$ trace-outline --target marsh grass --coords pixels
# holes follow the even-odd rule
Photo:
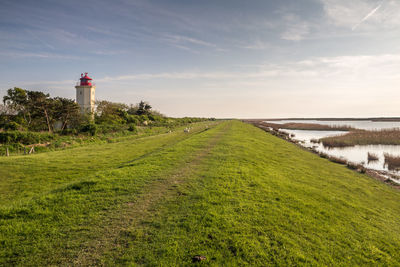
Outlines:
[[[380,160],[379,159],[378,155],[377,155],[373,153],[368,152],[367,157],[368,162],[372,162]]]
[[[327,131],[355,131],[356,129],[350,126],[345,125],[339,126],[334,126],[318,124],[310,123],[290,123],[278,124],[266,122],[263,122],[263,124],[276,130],[279,129],[303,130]]]
[[[390,170],[399,170],[400,168],[400,156],[395,156],[388,153],[385,153],[384,156],[384,163],[388,168]]]
[[[382,129],[384,130],[362,131],[354,131],[341,135],[332,137],[328,137],[320,139],[325,147],[343,147],[359,145],[400,145],[400,129]]]

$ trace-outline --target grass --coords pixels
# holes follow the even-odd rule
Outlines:
[[[82,147],[24,157],[0,158],[1,199],[0,214],[0,265],[130,265],[171,266],[192,264],[192,258],[197,255],[207,257],[200,265],[282,265],[400,265],[400,226],[397,221],[400,210],[400,192],[384,184],[313,154],[250,125],[235,121],[226,121],[205,129],[204,124],[199,124],[187,135],[183,131],[131,140],[128,138],[119,142]]]
[[[326,131],[352,131],[356,130],[356,129],[350,126],[343,125],[343,126],[335,126],[326,125],[311,123],[292,123],[276,124],[272,123],[262,122],[265,126],[273,128],[275,130],[282,129],[301,130],[305,130]]]
[[[328,137],[320,139],[324,146],[329,147],[342,147],[360,145],[400,145],[400,129],[382,129],[384,130],[362,131],[353,131],[343,135],[331,137]]]
[[[24,156],[0,157],[0,203],[6,204],[25,199],[29,199],[39,194],[55,188],[66,183],[70,183],[77,179],[79,180],[99,171],[120,168],[126,163],[136,158],[143,157],[174,142],[187,138],[190,134],[183,134],[183,126],[170,133],[151,135],[119,137],[115,139],[108,139],[108,141],[101,141],[94,139],[92,143],[88,143],[84,146],[73,147],[69,149]],[[194,127],[193,134],[211,123],[201,123]]]
[[[131,132],[127,130],[105,133],[100,133],[95,136],[91,136],[87,134],[71,135],[65,135],[44,133],[32,132],[22,132],[14,131],[17,134],[37,137],[41,142],[32,142],[33,138],[24,138],[27,140],[21,140],[22,142],[7,143],[0,139],[0,157],[6,154],[7,147],[11,155],[23,155],[33,147],[34,147],[36,153],[47,152],[90,144],[96,143],[100,144],[102,143],[113,142],[125,138],[136,138],[158,134],[165,133],[175,129],[180,129],[181,127],[177,126],[169,127],[157,126],[141,127],[137,127],[137,132]],[[3,135],[7,134],[3,131]]]

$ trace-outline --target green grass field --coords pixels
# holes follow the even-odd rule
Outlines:
[[[213,124],[207,122],[196,124],[189,134],[182,131],[139,138],[127,137],[114,143],[96,144],[34,155],[0,158],[0,265],[42,266],[47,265],[107,265],[136,265],[165,266],[190,265],[194,255],[203,255],[207,258],[199,265],[279,265],[283,266],[292,265],[400,265],[400,192],[384,184],[329,161],[273,136],[253,126],[236,121],[226,121]]]

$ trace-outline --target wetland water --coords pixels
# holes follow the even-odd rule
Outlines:
[[[282,120],[278,121],[266,121],[266,122],[278,124],[291,123],[311,123],[324,125],[335,126],[344,126],[344,125],[353,127],[354,128],[368,130],[376,130],[387,129],[400,128],[400,121],[391,122],[389,121],[381,121],[359,120],[350,120],[336,121],[304,120]]]
[[[400,156],[400,145],[370,145],[339,148],[329,148],[325,147],[321,144],[312,143],[311,140],[326,137],[339,135],[347,133],[342,131],[324,131],[302,130],[296,130],[282,129],[280,130],[295,136],[291,138],[300,141],[303,146],[307,147],[311,147],[316,151],[325,153],[332,156],[344,158],[350,162],[363,164],[365,167],[376,170],[389,172],[398,175],[400,172],[393,171],[389,171],[384,164],[384,153],[388,153],[393,155]],[[347,125],[358,129],[375,130],[398,128],[400,128],[400,122],[386,122],[364,121],[328,121],[306,120],[283,120],[281,121],[267,121],[273,123],[280,124],[292,122],[297,123],[311,123],[335,126],[340,126]],[[368,162],[368,152],[375,154],[380,158],[376,161]]]

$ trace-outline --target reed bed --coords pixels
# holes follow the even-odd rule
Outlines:
[[[373,153],[368,152],[368,162],[372,162],[380,160],[379,159],[378,155],[377,155]]]
[[[342,157],[337,157],[329,155],[325,153],[316,151],[314,149],[314,152],[318,154],[321,158],[325,158],[332,162],[343,165],[345,165],[350,169],[358,171],[356,172],[364,173],[366,172],[366,168],[362,164],[351,162],[346,159]]]
[[[396,156],[386,153],[384,155],[384,162],[385,166],[387,166],[389,170],[400,170],[400,156]]]
[[[400,129],[385,129],[381,130],[363,131],[356,130],[358,131],[352,131],[346,134],[338,136],[322,138],[321,141],[325,147],[343,147],[359,145],[400,145]]]
[[[275,130],[281,129],[302,130],[307,130],[328,131],[353,131],[358,130],[350,126],[345,125],[339,126],[334,126],[318,124],[310,123],[287,123],[283,124],[269,123],[264,122],[263,124],[274,129]]]

